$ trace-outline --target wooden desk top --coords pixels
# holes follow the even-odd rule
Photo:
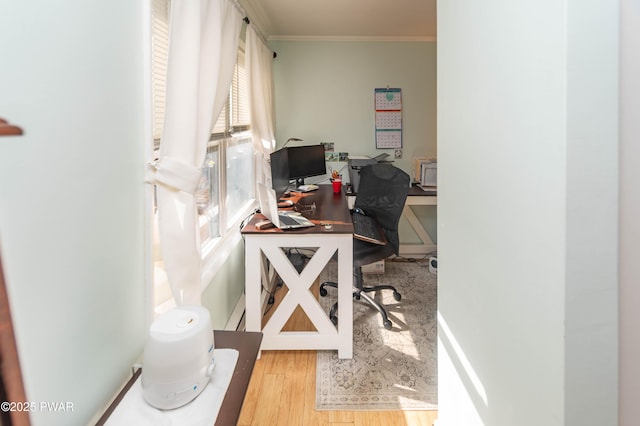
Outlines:
[[[229,348],[239,350],[238,358],[229,386],[225,395],[216,420],[215,425],[225,426],[237,424],[246,393],[262,339],[262,332],[243,332],[214,330],[214,343],[216,348],[221,349]],[[104,425],[117,406],[135,382],[141,373],[140,368],[127,383],[111,405],[95,425]]]
[[[225,426],[237,424],[251,376],[262,340],[262,332],[248,332],[224,331],[216,330],[214,333],[214,343],[217,348],[230,348],[238,350],[239,356],[226,394],[223,400],[215,425]]]
[[[421,188],[416,184],[413,184],[410,189],[408,195],[409,196],[437,196],[437,189],[431,189],[425,190]]]
[[[279,234],[284,233],[288,234],[333,233],[353,233],[353,227],[347,201],[344,191],[338,194],[334,194],[331,185],[319,185],[319,189],[315,191],[305,193],[291,192],[291,197],[288,198],[294,203],[295,207],[282,208],[279,210],[286,210],[297,211],[316,225],[313,227],[282,230],[274,227],[262,230],[256,229],[256,223],[266,219],[262,214],[255,214],[251,220],[244,226],[241,232],[244,234]],[[325,224],[331,225],[330,229],[325,228]]]
[[[412,185],[409,190],[408,195],[409,196],[437,196],[437,189],[431,189],[425,190],[419,187],[418,184],[412,184]],[[358,194],[354,192],[351,192],[346,194],[349,196],[354,197]]]

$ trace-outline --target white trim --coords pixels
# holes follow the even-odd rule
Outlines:
[[[256,29],[258,34],[264,38],[264,34],[270,33],[273,28],[272,22],[268,15],[262,6],[261,2],[246,2],[245,0],[244,5],[245,14],[250,20],[252,26]],[[268,30],[266,32],[262,30]]]
[[[255,203],[251,202],[240,217],[216,243],[207,247],[206,253],[203,253],[203,259],[201,288],[203,292],[209,285],[222,266],[227,260],[231,252],[243,238],[239,231],[239,227],[243,219],[249,215],[255,207]]]
[[[267,37],[269,41],[314,41],[365,42],[436,42],[437,38],[434,36],[408,36],[404,37],[398,36],[299,36],[279,36],[276,35]]]
[[[153,100],[152,53],[152,11],[151,0],[144,0],[143,9],[146,13],[142,13],[142,36],[143,74],[144,84],[143,90],[145,99],[144,130],[144,141],[149,141],[143,145],[145,164],[152,163],[154,152],[153,134],[154,108]],[[151,325],[154,315],[154,290],[155,284],[153,250],[153,246],[154,198],[154,185],[144,184],[144,191],[144,253],[145,265],[144,269],[146,322],[147,328]]]
[[[242,292],[241,296],[233,310],[227,323],[225,326],[225,330],[229,330],[234,331],[239,330],[241,324],[243,319],[245,308],[245,294]]]
[[[242,239],[239,231],[239,227],[243,219],[248,216],[255,206],[255,203],[249,205],[242,216],[233,226],[236,227],[237,231],[230,230],[225,236],[218,239],[215,243],[208,246],[207,252],[202,261],[201,291],[204,292],[211,283],[220,269],[226,262],[229,257],[229,255]],[[240,299],[225,326],[225,330],[236,330],[242,319],[244,312],[244,292]],[[152,319],[161,314],[176,306],[175,298],[171,297],[151,310]]]

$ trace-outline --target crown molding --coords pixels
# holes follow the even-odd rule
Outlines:
[[[438,37],[432,36],[283,36],[273,35],[268,37],[268,41],[330,41],[334,42],[338,41],[343,42],[436,42]]]
[[[270,19],[259,1],[249,0],[240,0],[239,2],[245,11],[245,12],[252,23],[267,40],[272,31],[273,25]]]

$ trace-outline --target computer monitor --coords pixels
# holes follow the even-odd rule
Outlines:
[[[289,171],[288,152],[287,147],[279,150],[275,151],[270,154],[270,162],[272,182],[272,186],[276,194],[277,199],[280,199],[288,189],[290,181],[289,176]]]
[[[288,147],[289,179],[296,179],[296,184],[299,186],[304,184],[304,178],[309,177],[322,175],[326,174],[325,149],[323,144],[316,145]]]

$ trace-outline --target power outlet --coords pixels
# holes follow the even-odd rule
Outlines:
[[[395,158],[397,159],[401,159],[402,157],[402,149],[395,149]]]
[[[435,274],[437,274],[438,266],[438,261],[437,257],[433,256],[432,256],[428,258],[428,264],[429,272]]]

